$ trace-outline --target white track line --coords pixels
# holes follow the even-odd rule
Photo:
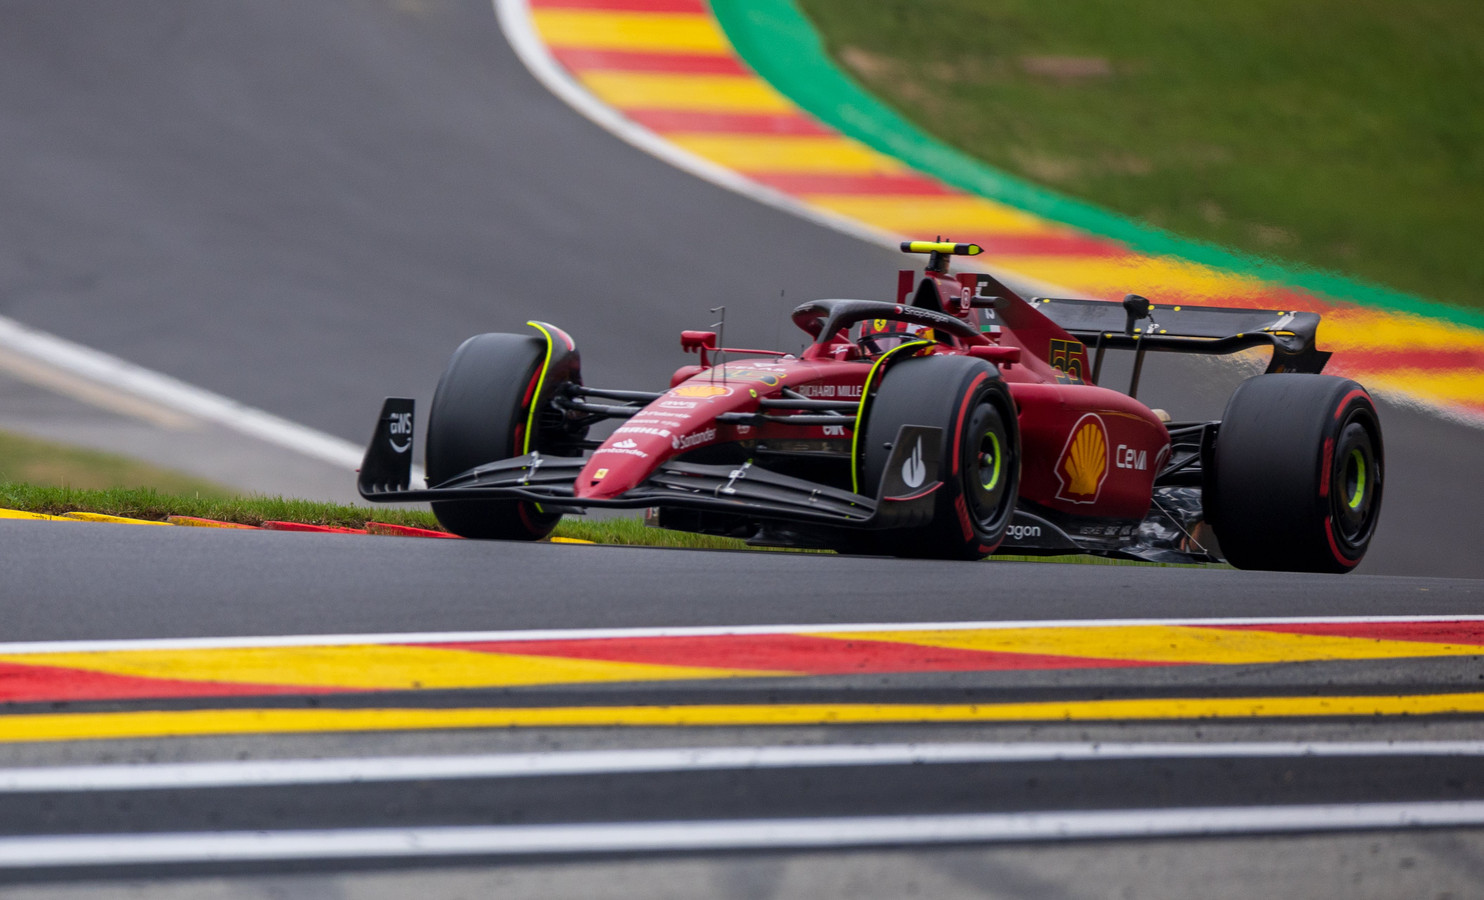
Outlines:
[[[727,770],[1043,762],[1198,759],[1264,759],[1384,757],[1484,757],[1484,741],[1406,741],[1306,742],[1122,743],[943,743],[695,748],[549,752],[451,756],[239,761],[127,765],[53,766],[0,769],[0,793],[241,788],[272,786],[337,785],[376,782],[482,779]]]
[[[0,347],[83,379],[193,417],[238,431],[247,435],[350,470],[360,465],[364,449],[341,439],[276,416],[111,355],[26,326],[11,319],[0,316]]]
[[[760,819],[469,827],[444,827],[199,833],[110,834],[0,838],[0,868],[25,869],[70,866],[205,863],[318,859],[448,857],[822,848],[1199,836],[1482,826],[1484,822],[1484,801],[1466,801],[1126,810],[787,819]]]
[[[870,632],[984,630],[1159,626],[1209,626],[1335,624],[1393,624],[1435,622],[1484,622],[1484,615],[1429,615],[1383,616],[1177,618],[1079,619],[1058,620],[778,624],[774,625],[515,630],[501,631],[342,634],[17,642],[0,643],[0,655],[145,650],[182,650],[275,647],[331,646],[517,641],[584,640],[588,639]]]

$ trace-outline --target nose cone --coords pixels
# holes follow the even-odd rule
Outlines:
[[[626,425],[609,438],[592,456],[574,486],[575,497],[590,499],[614,499],[640,484],[672,452],[671,441],[675,433],[668,429],[651,426]]]
[[[716,415],[726,412],[756,408],[757,392],[745,384],[716,385],[708,381],[695,380],[670,390],[619,427],[593,454],[574,485],[574,496],[579,499],[616,499],[641,484],[660,464],[686,450],[715,439],[717,435]]]

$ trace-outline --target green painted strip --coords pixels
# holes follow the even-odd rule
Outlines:
[[[846,75],[830,60],[819,35],[792,0],[710,0],[713,13],[739,54],[756,72],[803,109],[844,134],[961,189],[1076,228],[1119,241],[1145,254],[1175,256],[1184,260],[1306,290],[1328,298],[1401,313],[1431,317],[1466,326],[1484,329],[1484,312],[1462,309],[1315,269],[1291,268],[1208,244],[1188,240],[1035,185],[995,169],[925,134]]]

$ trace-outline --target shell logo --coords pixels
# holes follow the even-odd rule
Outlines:
[[[696,398],[709,398],[730,395],[731,389],[723,386],[706,384],[686,384],[675,388],[670,393],[674,396]]]
[[[1108,473],[1108,444],[1106,427],[1099,416],[1090,413],[1079,419],[1056,466],[1055,473],[1061,485],[1055,499],[1077,504],[1095,503]]]

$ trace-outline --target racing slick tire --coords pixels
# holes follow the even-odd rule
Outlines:
[[[454,353],[437,386],[428,417],[426,468],[430,484],[435,486],[478,465],[514,457],[523,453],[524,429],[546,353],[546,343],[538,336],[493,333],[471,336]],[[562,516],[542,512],[534,502],[506,500],[445,500],[430,503],[437,520],[450,531],[467,538],[537,541],[548,536]]]
[[[978,560],[997,549],[1014,515],[1020,478],[1020,451],[1017,412],[1009,391],[993,364],[962,356],[925,356],[892,363],[868,405],[860,441],[861,489],[874,490],[880,479],[900,427],[907,423],[943,429],[939,480],[933,517],[927,525],[861,534],[848,549],[903,557]]]
[[[1368,393],[1356,382],[1339,377],[1304,374],[1264,374],[1245,380],[1230,397],[1214,443],[1203,499],[1206,519],[1213,526],[1222,555],[1236,568],[1302,572],[1347,573],[1361,561],[1373,535],[1380,512],[1385,471],[1381,431],[1376,409]]]

